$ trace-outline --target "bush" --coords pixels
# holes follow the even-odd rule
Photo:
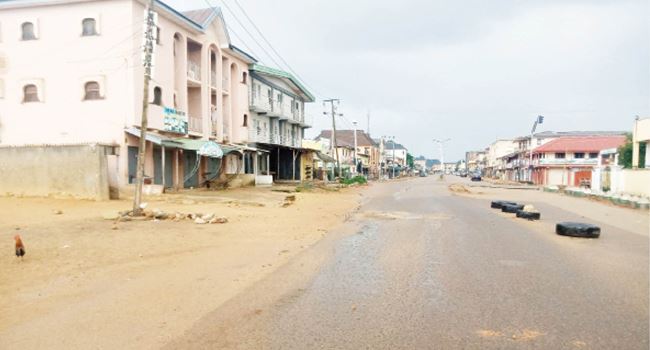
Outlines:
[[[341,182],[342,184],[349,185],[356,183],[361,184],[366,184],[367,182],[366,178],[363,176],[361,176],[359,175],[349,179],[342,179]]]

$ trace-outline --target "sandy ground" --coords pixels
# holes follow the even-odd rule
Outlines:
[[[148,208],[157,208],[169,212],[213,212],[230,220],[227,224],[198,225],[188,221],[136,221],[116,223],[102,219],[103,213],[127,209],[132,205],[127,201],[96,202],[40,198],[0,198],[0,241],[4,247],[0,257],[0,348],[131,349],[158,348],[181,334],[206,313],[213,310],[267,275],[324,237],[328,231],[340,224],[359,206],[362,189],[347,189],[335,192],[319,190],[296,193],[297,201],[285,209],[281,205],[287,193],[252,188],[219,192],[190,192],[165,196],[157,200],[149,199]],[[13,237],[17,232],[24,238],[27,254],[23,262],[13,255]]]

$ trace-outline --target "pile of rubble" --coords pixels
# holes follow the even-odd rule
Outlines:
[[[115,213],[108,213],[103,215],[103,218],[107,220],[121,221],[142,220],[160,221],[164,220],[177,221],[190,220],[197,224],[221,224],[229,222],[226,217],[220,217],[213,213],[183,213],[179,212],[169,213],[163,211],[159,209],[154,209],[152,210],[143,210],[142,216],[134,216],[132,210],[123,211]]]

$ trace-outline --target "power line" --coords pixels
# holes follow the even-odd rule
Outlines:
[[[252,25],[253,27],[270,48],[276,55],[285,65],[288,70],[295,75],[298,80],[299,80],[306,86],[311,90],[320,95],[317,91],[307,84],[305,80],[294,70],[292,68],[287,62],[279,53],[270,42],[248,14],[246,10],[243,8],[238,0],[234,0],[237,6]],[[225,5],[225,0],[222,0],[224,3]]]
[[[269,53],[255,38],[252,34],[240,20],[236,15],[234,12],[224,0],[220,1],[230,13],[236,21],[242,28],[251,38],[257,45],[268,57],[275,64],[279,67],[281,68],[281,66]]]
[[[233,33],[242,43],[246,49],[248,49],[250,53],[257,57],[262,61],[260,56],[253,50],[233,28],[226,23],[225,24],[228,31]],[[208,0],[204,0],[207,5],[214,11],[218,11],[220,9],[219,8],[211,4]]]

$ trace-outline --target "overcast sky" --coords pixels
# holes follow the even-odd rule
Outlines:
[[[631,130],[635,114],[650,118],[650,12],[648,0],[410,0],[395,1],[375,0],[330,0],[316,1],[294,0],[237,0],[274,47],[315,93],[319,100],[307,109],[314,126],[306,134],[312,137],[322,129],[331,127],[331,120],[323,115],[322,98],[341,98],[340,112],[344,114],[336,127],[351,128],[351,120],[358,120],[360,128],[367,128],[366,115],[370,111],[370,131],[373,137],[392,134],[416,156],[440,157],[432,138],[451,138],[445,153],[445,161],[462,159],[466,150],[482,149],[498,138],[510,138],[528,133],[536,116],[540,114],[547,118],[539,130]],[[236,16],[260,43],[264,43],[233,0],[166,0],[169,5],[182,10],[207,7],[206,1],[222,7],[235,45],[253,53],[264,65],[277,66],[236,21]],[[233,16],[222,1],[235,12]]]

